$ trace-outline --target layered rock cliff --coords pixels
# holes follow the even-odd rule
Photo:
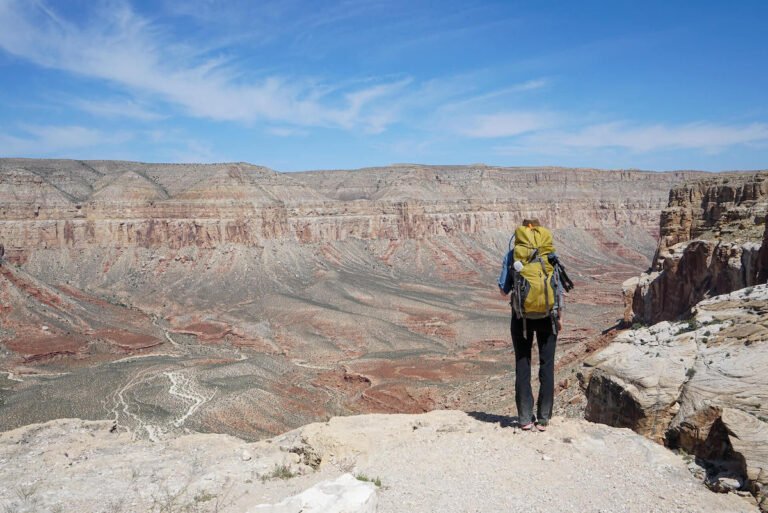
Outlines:
[[[768,210],[768,173],[741,173],[704,179],[673,188],[670,192],[668,205],[661,215],[659,244],[651,269],[640,277],[628,280],[623,287],[627,305],[624,321],[648,323],[676,319],[705,297],[725,293],[765,281],[768,258],[765,250],[759,255],[766,228],[766,214]]]
[[[0,239],[7,259],[0,262],[0,430],[66,416],[108,420],[115,430],[173,446],[178,436],[189,431],[230,433],[252,441],[334,415],[362,412],[419,412],[443,407],[512,412],[507,306],[493,285],[510,231],[523,217],[537,217],[555,231],[557,247],[578,287],[569,297],[569,318],[559,341],[562,365],[592,351],[591,337],[616,321],[621,306],[612,293],[625,278],[648,266],[658,232],[658,219],[670,187],[698,173],[610,172],[584,169],[399,166],[363,170],[282,174],[249,164],[154,165],[125,162],[0,160]],[[545,438],[538,452],[560,443],[574,447],[562,482],[583,474],[575,470],[595,461],[589,451],[612,435],[600,428],[562,425],[563,439]],[[390,437],[385,433],[333,442],[319,429],[318,437],[329,440],[327,462],[347,466],[345,443],[360,451]],[[392,429],[438,437],[463,430],[486,431],[466,419],[451,419],[438,429],[416,420]],[[499,465],[512,460],[478,443],[475,460],[487,470],[488,456],[500,455]],[[300,438],[285,465],[314,457]],[[54,453],[49,462],[68,468],[87,460]],[[363,467],[363,471],[395,470],[388,445],[381,467]],[[624,434],[610,444],[610,460],[627,447]],[[250,468],[237,478],[254,480],[270,469]],[[451,440],[451,454],[467,445],[461,440]],[[586,430],[595,434],[581,445],[577,435]],[[646,457],[651,449],[640,442],[636,454]],[[536,461],[552,462],[534,451],[527,451]],[[467,481],[463,469],[451,482]],[[488,439],[508,440],[507,431]],[[541,467],[542,479],[555,469]],[[664,512],[665,498],[653,507]],[[599,507],[614,508],[610,499]]]
[[[754,240],[762,236],[768,193],[768,171],[759,173],[727,173],[691,182],[675,187],[670,191],[668,207],[662,212],[660,227],[660,251],[682,242],[698,239],[730,241]]]
[[[597,229],[607,226],[636,225],[653,232],[666,190],[693,173],[606,172],[593,170],[546,168],[541,169],[513,168],[406,166],[345,172],[319,172],[284,174],[246,164],[196,165],[154,165],[126,162],[36,161],[0,159],[0,234],[10,258],[20,258],[37,248],[126,247],[211,248],[230,243],[255,246],[272,239],[317,243],[349,239],[416,239],[462,233],[473,234],[499,229],[507,230],[523,217],[537,217],[553,228]]]

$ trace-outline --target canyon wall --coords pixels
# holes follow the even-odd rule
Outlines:
[[[768,466],[768,385],[764,370],[768,361],[768,289],[765,283],[768,278],[768,227],[765,220],[768,207],[768,173],[729,174],[685,184],[670,191],[669,207],[662,212],[659,244],[651,271],[625,282],[625,322],[635,322],[633,329],[620,333],[606,349],[587,359],[582,374],[587,385],[586,419],[634,430],[654,440],[694,455],[704,467],[702,478],[715,491],[735,491],[754,494],[764,511],[768,509],[768,477],[765,470]]]
[[[668,206],[661,213],[659,245],[651,269],[640,277],[628,280],[624,285],[624,294],[628,303],[624,321],[650,324],[664,320],[673,320],[686,313],[695,304],[706,297],[722,294],[764,281],[768,256],[761,248],[766,228],[766,214],[768,210],[768,173],[726,174],[697,181],[673,188],[670,192]]]
[[[694,174],[688,173],[609,172],[577,169],[462,168],[411,166],[342,172],[317,172],[282,174],[260,167],[243,164],[181,166],[107,162],[37,161],[0,159],[0,237],[11,260],[24,257],[25,252],[39,248],[125,247],[130,246],[179,248],[189,246],[208,248],[230,243],[256,246],[265,240],[276,239],[313,243],[348,239],[415,239],[460,234],[476,234],[498,229],[507,231],[524,217],[536,217],[552,228],[576,227],[584,229],[632,225],[654,232],[667,188]]]
[[[754,240],[762,235],[768,197],[768,172],[759,173],[726,173],[680,185],[671,189],[667,208],[662,213],[660,227],[660,251],[682,242],[699,239],[731,241]]]

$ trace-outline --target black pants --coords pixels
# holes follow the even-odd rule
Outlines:
[[[550,318],[531,320],[526,320],[527,333],[523,335],[523,322],[513,314],[511,322],[511,333],[515,354],[515,396],[519,422],[523,425],[533,421],[533,396],[531,384],[531,359],[533,338],[535,333],[539,351],[539,389],[536,418],[540,421],[548,421],[552,415],[554,392],[554,365],[557,335],[553,331]]]

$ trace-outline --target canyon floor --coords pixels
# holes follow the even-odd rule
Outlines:
[[[35,255],[25,267],[0,266],[6,278],[5,296],[16,308],[5,327],[14,331],[0,360],[0,390],[1,430],[58,417],[116,420],[139,436],[156,439],[185,431],[224,432],[251,439],[272,435],[306,423],[338,414],[368,412],[418,412],[445,407],[513,414],[512,353],[508,332],[509,306],[495,286],[497,264],[493,248],[485,249],[487,261],[472,279],[419,277],[418,271],[377,272],[372,256],[362,263],[354,261],[354,248],[346,247],[333,268],[320,263],[305,284],[285,281],[283,287],[260,284],[191,268],[179,284],[174,276],[172,290],[156,294],[151,284],[155,272],[164,277],[156,258],[145,258],[144,284],[126,293],[124,281],[100,288],[57,283],[47,270],[51,259],[39,264]],[[624,313],[619,283],[639,271],[643,258],[639,251],[628,262],[610,254],[600,263],[565,246],[561,254],[578,286],[568,297],[567,321],[559,340],[561,386],[575,386],[570,365],[600,342],[601,332],[616,325]],[[62,318],[73,319],[83,333],[53,333]],[[200,267],[212,254],[203,251],[193,257]],[[231,248],[234,261],[246,260],[242,248]],[[265,280],[263,271],[251,278]],[[49,285],[34,276],[46,276]]]

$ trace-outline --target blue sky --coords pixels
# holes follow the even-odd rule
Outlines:
[[[0,0],[0,156],[187,162],[247,161],[283,171],[358,167],[407,162],[441,164],[548,165],[656,169],[768,169],[768,2],[763,0],[717,1],[443,1],[153,0]]]

